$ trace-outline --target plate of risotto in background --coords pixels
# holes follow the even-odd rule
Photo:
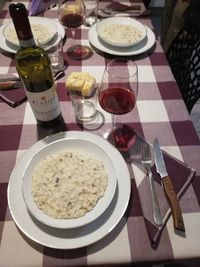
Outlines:
[[[57,31],[55,23],[54,23],[49,19],[41,17],[30,17],[30,24],[33,34],[34,39],[37,44],[38,37],[39,38],[40,38],[42,43],[46,44],[50,42],[55,36]],[[3,30],[3,34],[7,42],[16,46],[19,47],[19,43],[17,35],[12,21],[11,21],[6,24]]]
[[[131,18],[117,17],[112,17],[110,18],[104,19],[97,23],[96,28],[97,33],[100,39],[104,41],[106,43],[113,46],[120,47],[129,47],[137,44],[143,40],[146,36],[146,27],[140,22],[135,19]]]
[[[76,228],[88,224],[101,216],[111,203],[116,191],[117,181],[114,167],[110,158],[105,151],[95,144],[89,141],[75,138],[57,140],[47,145],[36,153],[30,161],[25,170],[23,176],[22,191],[25,203],[30,214],[42,223],[54,228],[67,229]]]

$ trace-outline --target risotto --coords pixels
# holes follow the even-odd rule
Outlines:
[[[46,26],[39,23],[31,23],[31,27],[35,41],[37,42],[38,39],[40,39],[40,42],[47,43],[52,38],[54,34],[53,33],[49,31],[49,27]],[[15,28],[6,28],[6,31],[5,29],[4,34],[6,38],[8,41],[17,45],[19,45],[19,43],[18,38],[16,33]]]
[[[112,23],[114,24],[109,24],[102,27],[101,34],[102,38],[111,42],[116,43],[123,43],[121,44],[131,43],[129,44],[136,42],[141,39],[142,34],[141,31],[130,25],[126,25],[117,23]]]
[[[99,199],[103,197],[108,183],[108,177],[103,162],[93,157],[93,155],[87,154],[81,151],[75,150],[64,151],[58,152],[47,157],[38,164],[35,169],[32,178],[32,195],[35,202],[39,209],[40,209],[46,214],[57,219],[68,219],[81,217],[93,209],[96,205]]]

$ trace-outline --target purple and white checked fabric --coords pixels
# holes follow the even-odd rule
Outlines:
[[[57,90],[61,105],[64,120],[64,124],[56,128],[47,130],[38,127],[28,102],[26,101],[17,107],[13,108],[0,99],[0,233],[0,267],[15,266],[53,267],[68,266],[126,266],[144,264],[148,266],[159,263],[172,262],[180,263],[189,266],[199,266],[200,258],[200,233],[199,229],[200,221],[200,143],[183,101],[178,87],[172,74],[160,43],[159,36],[156,36],[156,44],[152,49],[140,55],[129,57],[138,64],[139,74],[139,93],[135,109],[128,114],[122,116],[123,120],[128,127],[151,143],[157,137],[165,154],[166,163],[173,178],[176,190],[184,189],[180,202],[186,229],[185,235],[174,233],[172,217],[167,218],[166,225],[162,231],[156,248],[152,248],[152,234],[155,230],[153,225],[150,211],[151,207],[150,196],[148,190],[148,182],[144,170],[133,161],[126,159],[130,173],[132,191],[128,208],[118,225],[103,239],[87,247],[71,250],[63,250],[46,247],[36,243],[23,234],[15,224],[8,208],[7,189],[11,172],[22,156],[32,145],[42,138],[54,133],[73,130],[82,131],[89,131],[84,125],[76,123],[71,102],[65,88],[66,77],[73,71],[86,71],[95,77],[99,84],[106,64],[114,56],[95,50],[91,57],[82,61],[75,61],[71,59],[64,53],[66,67],[65,76],[57,81]],[[1,49],[0,60],[0,74],[16,74],[14,55]],[[159,179],[154,170],[157,191],[163,214],[166,214],[168,207],[164,199]],[[88,28],[84,27],[77,30],[76,38],[84,44],[90,45],[88,38]],[[11,1],[6,1],[0,15],[0,24],[6,23],[9,19],[8,7]],[[58,21],[56,8],[43,12],[39,15]],[[98,106],[98,110],[105,117],[105,123],[103,127],[111,127],[111,116]],[[150,17],[139,20],[155,31]],[[98,135],[102,135],[102,128],[98,129],[92,128],[91,132]],[[65,53],[70,40],[66,29],[67,37],[64,47]],[[29,8],[31,3],[21,1]],[[193,178],[193,170],[197,171]],[[99,1],[103,3],[107,1]]]

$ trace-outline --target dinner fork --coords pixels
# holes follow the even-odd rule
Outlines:
[[[154,219],[155,223],[159,226],[162,225],[162,218],[158,202],[156,193],[155,188],[154,182],[151,170],[151,163],[152,163],[150,147],[148,143],[144,143],[143,142],[141,151],[142,153],[142,159],[141,161],[147,172],[149,178],[150,184],[150,188],[152,200],[153,210]]]

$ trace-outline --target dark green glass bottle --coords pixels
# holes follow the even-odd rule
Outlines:
[[[24,4],[20,3],[14,4],[14,3],[9,5],[9,11],[19,40],[20,48],[17,52],[15,56],[16,62],[16,68],[19,75],[22,81],[30,104],[38,124],[45,127],[50,127],[56,125],[62,118],[60,106],[55,86],[54,78],[52,73],[51,64],[47,54],[43,49],[35,45],[35,43],[32,32],[28,16],[28,13]]]

